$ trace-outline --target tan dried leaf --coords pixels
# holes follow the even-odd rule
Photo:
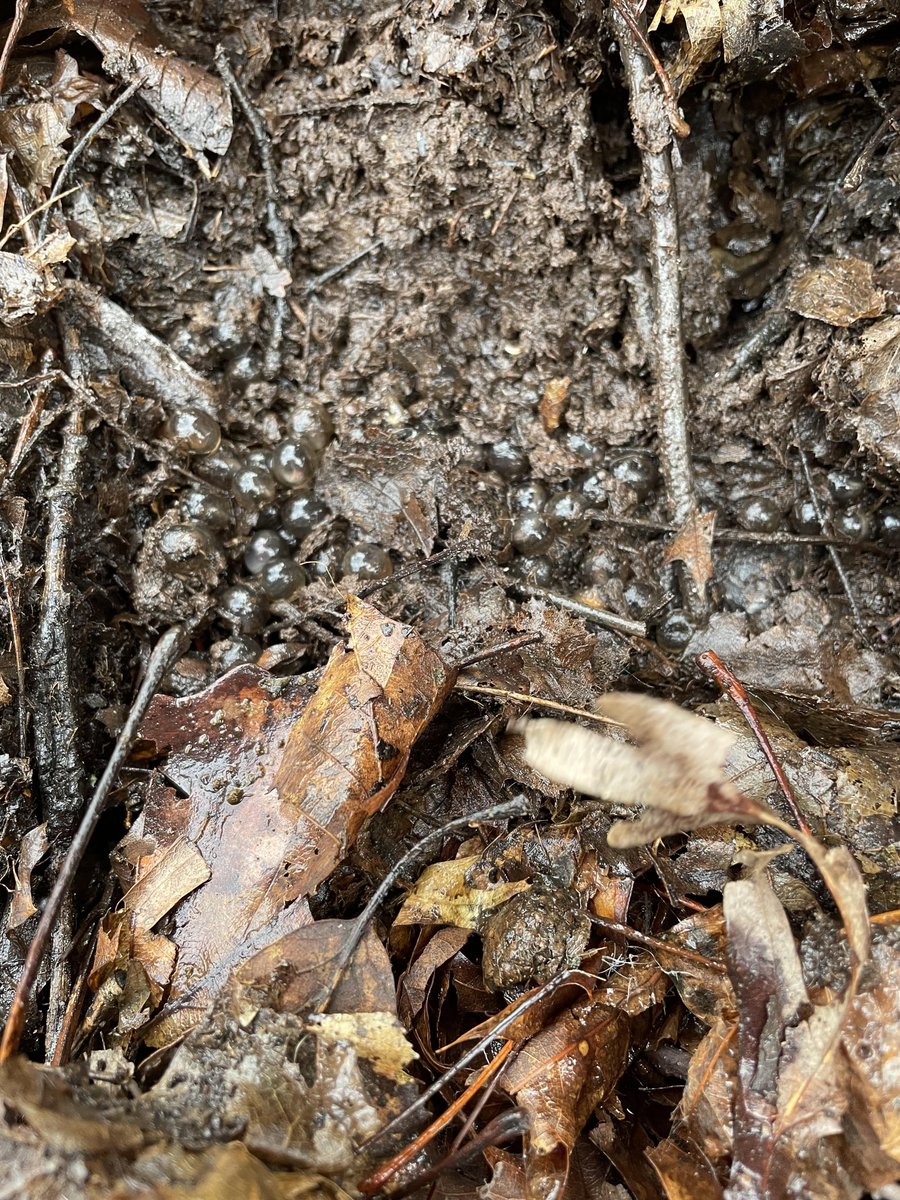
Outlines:
[[[861,319],[879,317],[885,310],[885,296],[883,291],[875,286],[872,264],[859,259],[828,257],[819,265],[805,272],[792,282],[786,300],[787,307],[806,317],[819,320],[834,326],[846,327]]]
[[[551,434],[558,429],[568,404],[569,389],[572,381],[568,375],[560,378],[551,378],[545,385],[543,395],[539,405],[539,413],[542,425],[546,433]]]
[[[581,726],[552,719],[522,718],[510,724],[510,731],[525,736],[525,758],[529,766],[558,785],[569,787],[613,804],[646,807],[637,822],[618,822],[609,832],[609,844],[621,848],[645,844],[661,836],[710,824],[751,818],[759,821],[758,807],[741,795],[724,777],[723,765],[735,736],[703,717],[685,711],[669,702],[642,695],[615,693],[604,696],[597,706],[605,715],[622,724],[640,745],[634,746]]]
[[[475,930],[480,929],[487,915],[518,893],[529,889],[530,885],[527,881],[502,882],[491,888],[472,886],[467,882],[467,874],[479,861],[480,855],[473,855],[454,860],[432,864],[424,870],[403,905],[395,920],[396,925],[437,924]]]
[[[7,919],[7,930],[11,931],[19,927],[38,911],[33,902],[31,887],[32,872],[49,847],[46,830],[46,822],[30,829],[21,839],[18,863],[16,873],[16,885],[10,903]]]
[[[398,1084],[410,1083],[410,1077],[404,1068],[419,1057],[407,1040],[404,1029],[395,1014],[383,1012],[313,1014],[306,1023],[306,1029],[315,1035],[322,1046],[347,1046],[352,1048],[360,1060],[367,1062],[381,1075]]]
[[[679,530],[672,541],[666,548],[664,554],[664,562],[682,561],[687,569],[698,593],[704,596],[707,583],[713,578],[712,545],[715,524],[717,513],[713,510],[706,512],[694,512]]]

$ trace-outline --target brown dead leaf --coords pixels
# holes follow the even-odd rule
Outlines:
[[[15,888],[12,895],[7,915],[7,931],[15,930],[38,911],[33,901],[31,889],[32,874],[39,861],[46,853],[49,847],[46,830],[46,822],[29,830],[21,839],[18,862],[15,875]]]
[[[488,914],[503,904],[513,896],[529,889],[531,885],[527,881],[503,882],[488,887],[471,886],[467,880],[467,873],[479,863],[480,855],[473,855],[459,859],[432,864],[425,869],[405,901],[395,920],[395,925],[447,925],[462,929],[480,930]]]
[[[594,999],[573,1006],[532,1038],[516,1056],[503,1077],[502,1086],[528,1115],[529,1131],[526,1159],[527,1196],[561,1194],[568,1173],[569,1159],[576,1140],[591,1112],[610,1098],[626,1064],[630,1041],[631,1020],[626,1014]]]
[[[199,66],[173,53],[140,0],[64,0],[44,7],[26,20],[21,36],[27,37],[52,28],[58,28],[92,41],[103,56],[103,68],[114,78],[128,83],[142,74],[146,80],[140,94],[162,123],[202,165],[204,150],[221,156],[228,149],[232,132],[232,115],[229,89],[218,78]]]
[[[712,545],[716,515],[715,510],[707,512],[694,512],[677,533],[664,552],[664,562],[682,561],[685,565],[699,595],[705,595],[706,586],[713,577]]]
[[[21,254],[0,251],[0,323],[9,327],[14,327],[32,319],[37,314],[46,311],[60,297],[62,286],[50,268],[65,260],[75,240],[66,234],[54,233]]]
[[[339,1045],[351,1047],[359,1058],[369,1063],[376,1072],[396,1084],[410,1083],[411,1079],[405,1068],[418,1057],[411,1047],[396,1015],[384,1012],[350,1013],[331,1012],[314,1014],[309,1017],[306,1027],[318,1040],[320,1044],[329,1047]]]
[[[133,887],[123,901],[127,912],[151,865],[182,838],[193,846],[211,874],[174,909],[171,936],[179,951],[165,1013],[151,1034],[155,1045],[190,1026],[232,968],[270,944],[310,922],[304,897],[317,888],[352,844],[363,821],[387,802],[403,776],[411,748],[453,684],[453,673],[410,627],[388,619],[371,606],[350,597],[349,644],[336,647],[315,692],[304,678],[273,679],[254,667],[239,668],[188,699],[157,698],[145,722],[142,736],[168,752],[165,778],[189,798],[179,800],[172,789],[157,785],[146,800],[144,811],[120,848],[133,873]]]
[[[885,295],[874,283],[874,272],[871,264],[860,259],[828,257],[823,263],[805,272],[793,281],[785,301],[787,307],[803,316],[819,320],[835,326],[846,327],[859,320],[878,317],[885,311]]]
[[[569,390],[572,382],[569,376],[549,379],[545,385],[543,395],[539,405],[539,414],[545,432],[552,435],[559,427],[567,407]]]

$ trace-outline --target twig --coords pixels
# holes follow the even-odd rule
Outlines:
[[[486,647],[458,661],[456,665],[459,670],[489,659],[542,641],[542,634],[535,632],[518,635],[503,642]]]
[[[24,760],[27,756],[27,733],[25,671],[22,645],[16,605],[7,568],[6,557],[2,544],[0,544],[0,571],[8,613],[16,667],[18,697],[17,695],[20,755]]]
[[[366,931],[391,888],[410,865],[424,857],[443,842],[447,835],[457,829],[465,828],[473,824],[487,822],[522,814],[527,811],[527,802],[520,796],[449,822],[421,838],[391,869],[375,890],[362,912],[353,922],[345,942],[338,954],[334,956],[331,976],[310,1008],[310,1012],[324,1012],[341,977]]]
[[[671,113],[667,109],[662,91],[653,82],[653,73],[644,54],[635,45],[636,39],[646,48],[645,19],[638,21],[627,0],[614,0],[612,18],[628,83],[635,140],[640,149],[643,167],[643,185],[651,232],[649,253],[653,291],[655,363],[659,453],[671,519],[680,529],[699,512],[688,428],[689,400],[685,365],[677,199],[672,161]],[[707,602],[683,571],[678,574],[688,609],[697,615],[707,612]]]
[[[847,599],[855,625],[867,647],[872,648],[863,623],[862,615],[838,551],[833,543],[829,542],[826,547]],[[809,496],[818,522],[825,533],[830,533],[830,526],[816,492],[807,456],[798,439],[797,448],[801,466],[807,486]]]
[[[690,128],[681,114],[668,74],[653,49],[647,37],[645,25],[639,19],[629,0],[613,0],[613,7],[620,20],[626,27],[651,63],[659,81],[668,121],[674,133],[681,137],[689,136]]]
[[[617,922],[591,915],[590,922],[614,938],[633,942],[648,949],[669,954],[701,965],[717,973],[726,973],[725,965],[695,951],[667,942],[663,939],[651,936]]]
[[[860,543],[843,540],[823,534],[803,534],[788,532],[759,532],[717,527],[713,534],[713,542],[783,545],[807,545],[827,546],[831,545],[850,550],[864,550],[875,553],[888,554],[890,550],[875,543]],[[597,523],[661,534],[678,532],[677,525],[640,518],[620,517],[590,510],[591,519]]]
[[[274,256],[279,266],[290,274],[293,248],[290,231],[280,212],[280,198],[270,136],[259,111],[235,76],[224,47],[220,44],[215,49],[215,62],[222,77],[235,96],[251,129],[262,169],[266,193],[266,222],[274,247]],[[264,370],[267,378],[272,379],[279,373],[281,362],[281,346],[288,310],[288,298],[275,296],[272,314],[270,334],[264,357]]]
[[[14,16],[0,58],[0,93],[2,91],[5,80],[5,76],[9,61],[19,36],[30,6],[30,0],[16,0]]]
[[[585,619],[624,635],[638,637],[647,637],[647,629],[644,623],[624,618],[585,601],[568,597],[544,588],[530,585],[520,581],[509,580],[508,586],[513,589],[528,596],[544,600],[566,610],[576,613]]]
[[[74,166],[88,145],[113,117],[147,81],[146,76],[142,74],[127,86],[109,105],[72,149],[56,176],[50,194],[47,199],[45,212],[38,230],[38,240],[42,241],[47,234],[51,217],[51,206],[60,196],[64,185]]]
[[[148,706],[158,689],[180,647],[184,634],[183,627],[175,626],[162,636],[151,654],[142,683],[105,768],[61,864],[26,957],[0,1043],[0,1062],[5,1061],[17,1051],[23,1030],[28,1002],[61,903],[68,891],[102,813],[110,790],[127,758]]]
[[[403,1111],[364,1141],[358,1149],[362,1151],[391,1133],[416,1112],[423,1107],[454,1078],[481,1054],[527,1011],[540,1003],[571,978],[584,976],[578,968],[566,968],[555,975],[545,984],[522,999],[483,1037],[477,1042],[424,1091]]]
[[[356,252],[344,261],[326,270],[306,283],[304,290],[309,295],[339,276],[382,247],[383,241],[378,239],[367,246]]]
[[[467,553],[465,546],[454,544],[432,554],[427,557],[413,561],[392,574],[373,581],[358,589],[357,595],[361,599],[366,599],[389,584],[411,577],[419,573],[423,568],[457,558],[462,553]]]
[[[483,1085],[498,1072],[514,1048],[515,1042],[508,1040],[492,1060],[488,1062],[453,1102],[406,1146],[369,1176],[356,1185],[364,1195],[370,1195],[383,1189],[395,1175],[425,1148],[462,1110],[469,1099],[476,1095]]]
[[[716,682],[722,691],[729,697],[739,710],[753,733],[771,769],[781,791],[801,831],[807,835],[812,836],[810,829],[800,810],[785,772],[757,715],[744,685],[719,657],[715,651],[709,650],[697,656],[696,660],[701,669]]]
[[[465,680],[457,680],[453,689],[466,693],[482,694],[505,700],[513,700],[542,708],[563,712],[569,715],[585,718],[605,725],[622,728],[621,724],[601,714],[530,694],[480,684],[470,683]]]

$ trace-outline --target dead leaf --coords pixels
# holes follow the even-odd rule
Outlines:
[[[39,911],[33,901],[31,887],[33,870],[49,848],[46,822],[29,830],[21,839],[18,862],[15,876],[16,884],[10,902],[7,918],[7,932],[16,929]]]
[[[411,1078],[404,1068],[419,1057],[411,1048],[397,1016],[386,1012],[350,1013],[330,1012],[326,1014],[312,1014],[305,1027],[325,1046],[351,1046],[359,1058],[365,1060],[381,1075],[397,1084],[410,1083]]]
[[[143,736],[168,752],[166,778],[190,798],[179,800],[171,789],[156,785],[121,850],[138,886],[155,857],[182,838],[192,844],[210,871],[210,878],[181,901],[173,913],[171,936],[179,951],[166,1009],[151,1034],[155,1045],[190,1026],[231,970],[266,946],[310,922],[304,898],[319,886],[352,844],[363,821],[387,802],[402,779],[411,747],[440,706],[453,681],[453,673],[410,627],[389,619],[370,606],[350,596],[349,645],[336,646],[315,691],[304,679],[274,679],[254,667],[238,668],[207,689],[184,700],[158,696],[145,722]]]
[[[885,295],[874,283],[874,271],[871,264],[860,259],[828,257],[823,263],[803,273],[791,283],[785,302],[788,308],[806,317],[823,321],[830,325],[846,327],[859,320],[881,316],[885,308]]]
[[[92,41],[103,54],[103,67],[112,77],[127,83],[142,75],[146,78],[140,94],[162,123],[202,165],[204,151],[222,156],[229,146],[232,132],[231,94],[221,80],[201,67],[173,53],[140,0],[63,0],[45,7],[27,19],[22,32],[23,38],[51,28],[58,28]]]
[[[550,379],[546,382],[542,398],[539,405],[539,414],[545,433],[552,434],[559,428],[568,404],[568,394],[572,379],[568,376]]]
[[[573,1006],[535,1036],[518,1053],[503,1077],[502,1086],[528,1115],[529,1131],[526,1158],[527,1196],[560,1194],[567,1176],[571,1152],[589,1114],[610,1098],[625,1066],[630,1042],[630,1017],[605,1003],[589,1000]]]
[[[712,545],[716,515],[715,510],[707,512],[693,512],[664,551],[664,562],[682,561],[685,565],[699,595],[705,595],[706,586],[713,577]]]
[[[418,924],[426,925],[437,924],[472,930],[479,930],[490,912],[502,905],[513,896],[529,889],[528,881],[500,882],[491,887],[470,886],[466,875],[480,861],[480,854],[459,859],[432,864],[425,869],[405,901],[394,922],[398,926]]]
[[[54,233],[21,254],[0,251],[0,322],[9,327],[14,327],[32,319],[36,315],[45,311],[54,304],[62,293],[62,285],[50,269],[53,265],[64,261],[75,240],[66,234]]]

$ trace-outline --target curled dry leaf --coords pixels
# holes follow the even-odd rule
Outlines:
[[[760,819],[760,809],[725,779],[722,768],[735,736],[703,717],[685,711],[671,703],[646,696],[621,693],[604,696],[597,706],[603,714],[624,725],[640,744],[637,748],[591,729],[553,719],[520,718],[510,724],[510,732],[524,735],[526,762],[557,785],[567,786],[612,804],[646,807],[637,822],[618,822],[609,832],[609,845],[621,848],[642,845],[669,834],[721,822]]]
[[[29,830],[22,838],[20,843],[19,856],[15,877],[15,887],[10,901],[6,925],[7,931],[15,930],[38,911],[33,901],[31,888],[32,872],[49,848],[46,830],[46,822]]]
[[[180,838],[192,845],[210,876],[179,902],[171,915],[172,938],[178,952],[165,1010],[149,1035],[156,1045],[188,1029],[235,965],[311,921],[304,898],[324,880],[352,844],[364,820],[390,800],[404,773],[410,750],[452,686],[453,673],[410,627],[389,619],[370,606],[350,596],[349,644],[335,647],[316,690],[305,679],[273,679],[256,667],[239,668],[189,699],[156,698],[141,734],[167,755],[164,778],[187,798],[157,782],[119,852],[134,874],[123,904],[128,915],[150,869]]]
[[[221,156],[227,149],[232,135],[232,117],[230,93],[221,80],[201,67],[173,53],[140,0],[64,0],[44,7],[25,21],[22,36],[27,37],[51,28],[58,28],[93,42],[103,56],[103,68],[115,78],[128,83],[142,74],[146,81],[141,90],[141,95],[165,127],[201,162],[204,150]]]

